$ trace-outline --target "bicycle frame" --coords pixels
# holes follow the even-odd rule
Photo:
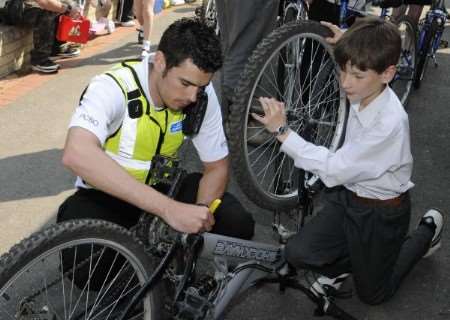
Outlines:
[[[176,254],[177,250],[184,252],[192,251],[192,255],[188,257],[182,278],[177,285],[173,303],[182,309],[181,313],[186,310],[193,312],[192,319],[223,319],[225,310],[233,298],[255,284],[260,282],[279,283],[281,291],[288,287],[300,290],[317,305],[316,314],[321,315],[329,315],[341,319],[354,320],[354,318],[336,306],[328,296],[316,296],[310,290],[295,279],[296,272],[291,270],[284,258],[284,245],[275,245],[235,238],[209,233],[205,233],[197,235],[180,234],[172,231],[171,236],[174,242],[148,281],[133,298],[123,313],[120,320],[124,320],[133,307],[146,295],[162,277]],[[199,257],[213,262],[218,289],[212,297],[201,297],[196,290],[190,286],[190,280],[194,278],[196,262]],[[189,304],[194,302],[194,306]]]
[[[427,54],[431,56],[434,60],[436,66],[435,56],[436,52],[439,47],[440,42],[444,29],[447,19],[447,14],[445,11],[445,4],[444,0],[437,0],[432,2],[433,3],[429,11],[427,12],[420,29],[418,43],[418,49],[420,54]],[[424,48],[425,43],[426,35],[430,31],[433,21],[436,21],[438,28],[436,33],[433,39],[430,47],[428,52],[422,52]]]

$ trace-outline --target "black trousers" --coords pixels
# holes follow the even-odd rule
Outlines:
[[[33,32],[33,48],[30,53],[31,57],[31,64],[38,64],[44,62],[50,57],[54,43],[56,40],[55,36],[56,34],[56,18],[58,14],[49,11],[34,7],[30,8],[26,7],[24,13],[24,25],[32,28]]]
[[[62,204],[59,209],[57,217],[57,222],[67,221],[65,220],[88,218],[101,219],[113,222],[126,228],[130,228],[137,223],[142,212],[142,210],[128,203],[97,190],[93,189],[79,189],[71,196],[66,199]],[[215,224],[211,232],[228,236],[246,239],[252,239],[254,232],[254,221],[251,215],[232,194],[225,193],[221,204],[215,213]],[[176,199],[179,201],[187,203],[195,203],[199,184],[202,175],[198,173],[194,173],[188,175],[183,181]],[[162,191],[163,187],[158,187]]]
[[[343,273],[352,273],[357,293],[362,301],[369,304],[379,304],[392,297],[403,279],[427,251],[434,233],[427,225],[421,225],[407,237],[410,219],[410,199],[408,194],[403,195],[401,204],[395,207],[389,206],[368,204],[355,197],[353,193],[342,187],[328,190],[322,194],[321,205],[316,216],[301,229],[299,233],[289,240],[286,246],[286,258],[294,267],[310,269],[329,277],[333,278]]]

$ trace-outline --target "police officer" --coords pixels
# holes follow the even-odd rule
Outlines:
[[[97,218],[111,221],[128,228],[136,224],[143,210],[160,217],[176,230],[191,233],[210,231],[230,236],[249,239],[253,236],[254,222],[251,216],[231,194],[225,193],[229,173],[228,150],[223,128],[220,107],[211,80],[213,73],[221,67],[222,61],[220,42],[212,29],[194,19],[184,18],[173,23],[163,34],[157,51],[141,61],[127,61],[110,71],[93,79],[85,91],[71,121],[63,156],[63,164],[78,176],[75,186],[79,189],[61,205],[58,214],[58,221],[79,218]],[[204,91],[209,102],[199,132],[191,139],[205,168],[203,174],[191,174],[183,181],[176,202],[147,184],[150,165],[155,155],[175,156],[184,139],[182,122],[186,106],[197,103],[197,96]],[[216,198],[222,198],[222,204],[213,216],[206,207]]]

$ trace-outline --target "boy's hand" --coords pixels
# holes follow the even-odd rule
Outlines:
[[[286,117],[284,103],[280,102],[273,98],[269,98],[261,97],[259,100],[262,106],[264,112],[264,116],[262,116],[252,113],[252,117],[259,122],[263,124],[269,132],[273,133],[277,132],[278,128],[286,124]]]
[[[333,37],[328,37],[324,39],[328,42],[328,43],[333,45],[337,43],[337,42],[341,37],[343,35],[344,31],[342,30],[337,26],[331,23],[324,21],[320,21],[321,24],[327,27],[332,31],[333,35]]]

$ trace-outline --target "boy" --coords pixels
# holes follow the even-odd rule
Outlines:
[[[294,159],[295,165],[318,175],[328,188],[323,194],[323,205],[315,217],[296,235],[291,238],[286,246],[286,258],[292,266],[310,269],[322,274],[311,289],[317,296],[331,290],[337,290],[348,273],[352,273],[357,293],[362,301],[369,304],[379,304],[391,298],[399,286],[401,281],[422,257],[430,255],[439,248],[443,221],[442,214],[432,208],[424,215],[415,231],[406,239],[411,214],[408,190],[414,186],[410,180],[413,162],[410,147],[408,117],[396,95],[388,86],[395,74],[401,48],[401,41],[397,28],[391,23],[374,18],[364,18],[355,23],[338,41],[335,48],[335,58],[341,69],[341,84],[351,104],[345,139],[341,148],[335,152],[307,142],[288,128],[283,104],[274,99],[260,98],[265,116],[253,114],[254,118],[264,124],[267,130],[273,133],[282,144],[281,150]]]

